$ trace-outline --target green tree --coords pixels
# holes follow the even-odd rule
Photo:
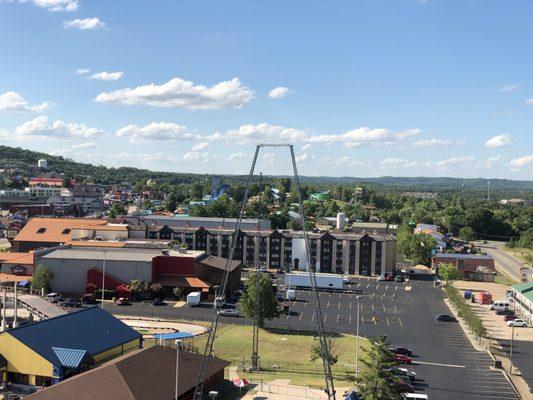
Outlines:
[[[176,194],[173,192],[171,192],[167,197],[166,203],[166,207],[167,211],[174,212],[176,209],[177,205],[177,201]]]
[[[364,350],[365,356],[361,359],[362,369],[358,376],[357,380],[360,397],[365,400],[400,400],[403,398],[396,385],[399,380],[398,375],[391,368],[395,366],[392,352],[389,349],[389,345],[385,336],[378,335],[374,340],[370,341],[370,347]]]
[[[460,238],[466,241],[472,241],[476,239],[476,236],[474,230],[470,227],[462,227],[461,229],[460,227],[459,234]]]
[[[43,266],[38,266],[33,275],[32,282],[32,286],[34,290],[41,291],[43,288],[46,293],[50,292],[51,288],[51,282],[54,278],[54,274],[50,270]]]
[[[332,366],[338,362],[338,356],[334,339],[331,337],[327,337],[327,342],[329,354],[329,362]],[[318,341],[311,347],[310,354],[310,359],[313,363],[317,360],[322,359],[322,353],[320,344]]]
[[[264,326],[264,319],[272,319],[279,316],[279,312],[277,306],[277,300],[276,295],[272,289],[272,280],[268,274],[255,271],[248,274],[248,278],[246,288],[241,300],[241,310],[246,317],[252,319],[256,317],[256,297],[257,295],[258,307],[258,322],[259,326]]]
[[[126,210],[123,204],[121,203],[115,202],[115,204],[114,202],[109,210],[108,215],[111,218],[116,218],[117,216],[126,214]]]
[[[183,289],[177,286],[173,288],[173,292],[174,296],[177,300],[181,299],[183,295]]]
[[[450,263],[443,263],[438,265],[438,274],[440,278],[445,280],[446,281],[446,285],[448,285],[452,282],[458,279],[459,275],[458,270],[456,266]]]

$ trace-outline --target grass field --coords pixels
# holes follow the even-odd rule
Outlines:
[[[322,364],[320,360],[314,362],[310,361],[311,348],[319,342],[312,333],[292,332],[261,329],[259,352],[261,365],[265,372],[257,373],[247,373],[247,377],[256,380],[271,380],[277,378],[290,379],[292,384],[303,385],[319,386],[323,383],[322,370]],[[246,365],[250,363],[252,339],[252,326],[246,326],[227,324],[219,327],[215,344],[215,356],[231,361],[235,365],[242,366],[243,360]],[[332,342],[333,354],[338,356],[338,362],[332,367],[338,384],[349,385],[345,377],[353,375],[355,368],[355,336],[347,335],[337,335]],[[204,349],[206,338],[194,338],[194,346]],[[368,347],[367,339],[361,338],[359,342],[360,347],[359,358],[363,357],[363,348]]]
[[[508,286],[511,286],[519,282],[511,278],[506,275],[500,274],[499,274],[494,277],[494,282],[500,284]]]

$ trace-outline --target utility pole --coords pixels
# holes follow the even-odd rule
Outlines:
[[[101,308],[104,309],[104,305],[105,289],[105,285],[106,265],[106,251],[103,251],[103,261],[102,265],[103,269],[102,278],[102,289],[101,304]]]
[[[6,316],[7,300],[6,289],[4,286],[3,291],[2,309],[1,322],[1,330],[2,332],[6,330]]]
[[[17,316],[17,307],[18,299],[17,286],[17,282],[14,282],[14,311],[13,328],[17,327],[18,323]]]
[[[509,374],[512,374],[513,364],[512,357],[513,359],[513,355],[514,337],[514,329],[515,327],[513,323],[512,325],[511,339],[510,354],[510,359]]]
[[[357,309],[356,336],[356,347],[355,358],[356,356],[355,363],[355,375],[357,378],[358,374],[358,368],[359,340],[359,330],[360,310],[360,300],[361,296],[359,295],[360,296],[356,296],[357,304]]]
[[[254,371],[260,371],[259,354],[259,324],[260,302],[260,295],[257,287],[255,288],[254,303],[254,322],[253,326],[252,349],[252,353],[251,360],[252,364],[251,369]],[[262,197],[263,199],[262,176],[262,172],[260,173],[259,190],[259,201],[258,208],[259,206],[258,225],[260,228],[261,224],[263,214],[262,210],[263,206]],[[259,275],[259,263],[256,263],[255,273]],[[260,238],[261,241],[261,235]]]

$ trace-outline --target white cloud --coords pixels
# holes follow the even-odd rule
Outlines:
[[[49,11],[54,12],[69,12],[76,11],[79,6],[79,2],[76,0],[33,0],[33,4],[41,8],[45,8]],[[19,1],[22,2],[24,1]]]
[[[491,157],[484,161],[483,163],[486,168],[491,168],[500,162],[502,158],[501,155],[497,155],[492,157]]]
[[[97,17],[92,18],[78,19],[64,21],[63,26],[65,29],[70,28],[82,30],[94,30],[103,28],[107,25]]]
[[[312,154],[306,161],[313,163],[321,164],[325,166],[330,167],[334,169],[343,169],[342,173],[346,175],[350,175],[350,173],[344,169],[358,166],[363,166],[365,163],[355,160],[351,159],[350,157],[344,156],[337,158],[332,157],[328,156],[323,157],[317,160]]]
[[[305,152],[300,155],[296,157],[296,161],[299,162],[306,162],[308,160],[309,156],[310,155],[306,152]]]
[[[533,105],[533,98],[529,98],[525,100],[526,105],[530,105],[529,106]]]
[[[312,145],[308,143],[304,145],[301,148],[301,150],[305,152],[311,149]]]
[[[210,143],[208,142],[201,142],[192,146],[192,151],[199,151],[204,150],[210,146]]]
[[[452,144],[452,141],[443,139],[429,139],[425,140],[421,140],[413,142],[412,145],[413,147],[426,148],[437,147],[441,147],[448,146]]]
[[[116,136],[120,138],[125,138],[129,139],[131,143],[138,143],[160,141],[165,141],[183,139],[200,139],[200,135],[189,132],[188,128],[184,126],[172,123],[160,122],[154,122],[142,127],[132,124],[119,129],[116,133]]]
[[[283,127],[283,126],[272,125],[265,123],[254,125],[245,125],[233,130],[227,131],[225,135],[221,135],[218,137],[225,139],[230,138],[236,140],[238,144],[251,143],[255,144],[262,143],[292,143],[306,141],[307,137],[304,131],[296,129]]]
[[[385,169],[391,169],[400,168],[413,167],[417,165],[417,161],[412,161],[401,158],[388,158],[380,161],[379,164],[380,168]]]
[[[200,161],[205,162],[210,160],[211,158],[210,154],[207,152],[192,151],[184,154],[182,158],[186,161]]]
[[[509,162],[509,166],[515,169],[519,169],[530,164],[533,164],[533,154],[529,155],[528,155],[515,159],[514,159]]]
[[[501,87],[500,87],[498,91],[504,93],[508,92],[512,92],[518,89],[522,84],[523,83],[509,83],[511,84],[507,84]]]
[[[268,96],[271,98],[276,99],[280,99],[285,97],[290,93],[290,89],[287,87],[280,86],[273,89],[269,91]]]
[[[498,135],[491,138],[485,143],[485,147],[489,148],[493,148],[500,147],[511,144],[512,142],[512,137],[508,134],[501,134],[503,135]]]
[[[98,95],[94,101],[101,103],[117,103],[123,105],[138,105],[143,104],[158,107],[178,107],[190,110],[214,110],[228,108],[240,108],[253,99],[254,93],[250,88],[243,86],[238,78],[218,83],[210,87],[202,85],[196,85],[192,82],[178,78],[174,78],[161,85],[152,84],[131,88],[126,88],[111,92],[105,92]]]
[[[235,152],[237,153],[232,153],[228,158],[229,161],[235,161],[243,158],[244,154],[241,152]]]
[[[90,72],[90,69],[86,68],[79,68],[76,70],[76,74],[80,75],[87,74]]]
[[[465,163],[469,163],[475,161],[475,157],[471,156],[463,156],[461,157],[454,157],[444,160],[437,162],[437,166],[446,168],[449,167],[456,167],[461,168],[463,167]]]
[[[422,132],[418,129],[410,129],[398,132],[394,132],[384,128],[371,129],[367,127],[360,127],[341,134],[333,134],[310,136],[308,139],[309,142],[320,143],[334,143],[336,142],[343,143],[348,147],[354,147],[364,144],[376,142],[392,142],[420,134]]]
[[[15,133],[19,138],[30,137],[44,137],[67,138],[71,138],[75,137],[80,138],[91,138],[101,136],[106,133],[98,128],[88,127],[84,124],[72,123],[66,123],[60,120],[59,119],[49,124],[47,116],[41,116],[29,121],[16,128]]]
[[[116,81],[122,78],[123,74],[124,73],[120,71],[116,72],[108,72],[104,71],[102,72],[96,73],[90,76],[89,79],[107,81]]]
[[[25,111],[42,112],[46,110],[54,104],[48,101],[35,105],[30,105],[21,95],[16,92],[12,91],[8,91],[0,95],[0,112],[5,111]]]
[[[80,149],[97,148],[98,146],[98,144],[93,142],[87,142],[85,143],[77,144],[72,146],[73,149]]]

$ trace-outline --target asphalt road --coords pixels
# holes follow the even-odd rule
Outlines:
[[[493,241],[489,241],[485,244],[481,242],[476,245],[481,248],[490,255],[494,258],[495,264],[497,269],[520,282],[522,278],[520,272],[520,266],[523,262],[500,248],[505,244],[502,242]]]
[[[417,392],[429,394],[430,399],[445,400],[519,399],[501,371],[491,369],[492,361],[487,353],[476,351],[457,323],[436,322],[435,315],[441,313],[451,313],[443,301],[443,291],[433,286],[429,276],[422,276],[408,283],[380,282],[370,278],[360,278],[348,287],[360,294],[360,335],[369,337],[384,333],[392,344],[410,347],[415,353],[413,366],[409,368],[415,371],[419,379],[416,384]],[[324,324],[327,330],[355,334],[357,322],[357,294],[320,293]],[[115,314],[168,318],[180,318],[194,320],[209,320],[212,308],[186,307],[174,308],[170,306],[154,307],[148,301],[127,306],[105,305],[106,309]],[[301,330],[315,330],[316,319],[310,291],[297,291],[297,300],[290,303],[290,313],[267,323],[268,327]],[[221,317],[222,322],[250,324],[245,318]]]

